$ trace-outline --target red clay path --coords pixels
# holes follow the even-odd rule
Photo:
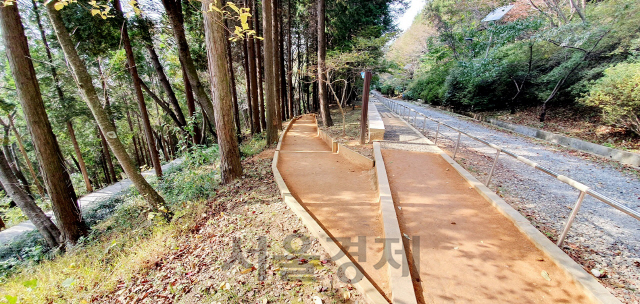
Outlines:
[[[420,236],[419,257],[419,272],[420,282],[414,278],[414,286],[420,302],[431,303],[591,303],[570,278],[507,219],[473,189],[469,185],[456,170],[437,153],[382,150],[394,202],[397,208],[401,231],[410,236]]]
[[[317,125],[314,116],[307,115],[294,122],[289,132],[284,137],[279,158],[278,168],[291,193],[328,233],[341,245],[347,245],[342,239],[346,238],[355,244],[346,250],[354,254],[349,257],[354,261],[359,261],[361,268],[376,287],[389,297],[390,293],[386,265],[378,269],[374,266],[382,257],[383,244],[374,242],[376,238],[382,238],[383,230],[378,204],[378,193],[375,187],[375,175],[371,169],[356,166],[340,155],[332,153],[331,148],[317,136]],[[366,243],[365,259],[355,256],[355,253],[362,254],[355,245],[359,237],[365,237]]]

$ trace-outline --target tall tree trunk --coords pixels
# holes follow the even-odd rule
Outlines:
[[[233,66],[233,59],[231,45],[229,41],[229,32],[225,29],[226,49],[226,53],[229,70],[230,80],[230,88],[232,93],[233,111],[236,129],[236,133],[238,137],[238,141],[240,141],[242,132],[240,122],[239,108],[237,95],[237,91],[235,77],[235,72]],[[228,28],[228,23],[226,19],[224,20],[225,28]]]
[[[259,110],[261,130],[266,130],[267,126],[265,116],[265,106],[263,85],[264,77],[263,57],[261,44],[261,40],[256,37],[254,38],[255,50],[254,52],[256,60],[256,74],[257,78],[258,90]],[[258,7],[255,0],[250,0],[253,14],[252,17],[253,25],[256,32],[256,35],[260,36],[260,24],[259,20]]]
[[[294,109],[294,102],[293,71],[293,67],[292,44],[292,14],[292,0],[287,0],[287,32],[288,36],[287,51],[288,61],[286,73],[287,77],[287,89],[288,97],[287,95],[288,105],[288,111],[290,118],[295,116]]]
[[[322,122],[325,127],[329,127],[333,126],[333,122],[330,113],[327,95],[325,63],[326,57],[325,19],[325,0],[318,0],[318,94],[320,106],[320,111]]]
[[[68,120],[66,123],[67,129],[74,148],[78,163],[79,166],[84,179],[85,185],[87,192],[93,192],[93,189],[89,179],[88,174],[84,160],[81,153],[80,147],[76,138],[74,129],[71,120]]]
[[[114,126],[110,122],[109,118],[105,110],[101,106],[90,75],[87,70],[85,65],[79,56],[68,32],[64,24],[59,11],[55,9],[53,2],[49,2],[46,7],[53,27],[71,70],[82,94],[88,106],[92,112],[101,130],[106,136],[107,141],[123,169],[143,197],[153,210],[168,212],[165,207],[165,201],[149,184],[137,170],[127,152],[125,147],[119,139]]]
[[[208,0],[204,0],[202,5],[204,17],[204,24],[206,40],[208,63],[211,81],[211,88],[216,119],[215,123],[218,134],[218,141],[220,156],[221,179],[222,183],[228,183],[240,177],[242,173],[238,143],[233,131],[233,118],[230,114],[233,110],[232,93],[230,89],[230,80],[229,69],[226,58],[226,45],[227,41],[224,33],[225,29],[222,22],[223,17],[222,14],[214,11],[208,12],[210,5],[217,6],[220,10],[221,6],[220,1]]]
[[[215,118],[213,105],[207,94],[204,86],[200,80],[188,46],[184,29],[184,17],[182,11],[182,7],[181,0],[162,0],[162,2],[170,22],[177,45],[179,58],[182,66],[186,72],[190,83],[192,87],[198,102],[208,118],[211,124],[215,124]]]
[[[279,70],[281,93],[281,116],[282,121],[286,121],[289,117],[288,104],[288,94],[287,79],[285,63],[285,39],[286,41],[284,26],[284,20],[283,7],[282,0],[278,0],[278,20],[279,42]]]
[[[113,3],[118,16],[122,19],[124,23],[121,27],[121,35],[122,41],[126,54],[128,65],[128,70],[132,78],[142,120],[145,134],[147,138],[148,147],[155,172],[157,177],[162,177],[162,170],[158,151],[154,140],[153,131],[149,118],[140,78],[136,66],[135,55],[132,48],[128,32],[128,21],[125,19],[121,9],[120,0],[114,0]]]
[[[88,229],[83,219],[77,202],[77,198],[68,173],[63,162],[63,157],[47,116],[34,67],[32,62],[27,40],[22,25],[16,2],[12,5],[0,7],[0,22],[4,39],[6,53],[15,82],[17,91],[28,128],[29,128],[52,203],[52,208],[59,224],[65,243],[72,245],[76,243],[78,239],[88,233]]]
[[[16,136],[16,142],[17,142],[22,155],[26,162],[27,166],[36,186],[41,197],[45,198],[45,190],[39,179],[37,174],[32,163],[29,158],[26,150],[24,146],[22,137],[18,131],[15,125],[11,116],[9,116],[9,120],[10,126],[13,130],[14,136]]]
[[[246,81],[246,86],[247,104],[248,112],[251,118],[250,120],[250,126],[251,134],[259,133],[258,128],[259,130],[259,123],[256,125],[253,120],[254,115],[253,110],[253,106],[254,102],[257,106],[257,101],[252,99],[251,90],[252,92],[252,84],[250,80],[249,62],[248,45],[247,40],[252,39],[249,37],[243,40],[243,63]]]
[[[283,106],[284,102],[282,98],[282,93],[281,70],[281,55],[280,57],[281,52],[280,43],[281,37],[279,21],[280,17],[280,0],[275,0],[273,5],[272,30],[274,42],[273,50],[274,62],[274,77],[275,91],[277,125],[278,129],[282,129],[283,111]]]
[[[190,119],[194,121],[192,128],[193,132],[190,136],[192,137],[192,141],[194,145],[200,145],[201,131],[196,121],[195,123],[195,102],[192,88],[187,75],[183,66],[182,68],[182,72],[185,88],[185,92],[187,104],[188,112]]]
[[[12,173],[4,154],[0,150],[0,182],[6,192],[16,204],[34,225],[50,247],[55,248],[59,246],[61,241],[61,235],[59,230],[52,221],[37,205],[33,198],[26,193],[23,189],[17,186],[19,184],[16,178]]]
[[[263,7],[264,37],[264,60],[266,87],[265,94],[265,114],[267,123],[266,130],[267,130],[266,139],[268,145],[272,145],[278,141],[278,120],[276,103],[278,103],[276,88],[276,81],[274,53],[275,43],[274,39],[273,10],[275,0],[263,0],[262,3]]]
[[[259,133],[263,130],[260,123],[260,109],[259,105],[260,101],[258,90],[258,81],[256,63],[256,52],[255,48],[254,37],[248,37],[246,40],[247,51],[245,55],[247,68],[247,81],[250,85],[250,92],[248,92],[248,97],[251,101],[250,105],[251,107],[250,112],[252,115],[251,119],[253,124],[256,126],[256,132]],[[253,25],[253,20],[249,20],[250,29],[256,29]],[[251,7],[251,3],[245,0],[245,7]],[[254,13],[251,18],[253,19],[257,19],[257,15]]]

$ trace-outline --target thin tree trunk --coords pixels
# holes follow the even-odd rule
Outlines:
[[[231,45],[229,41],[229,32],[225,29],[226,49],[226,53],[229,70],[230,80],[230,88],[232,93],[233,109],[236,131],[238,137],[238,141],[240,141],[242,132],[240,123],[239,108],[238,104],[237,91],[235,77],[235,72],[233,66],[233,59]],[[224,20],[225,28],[228,28],[228,23],[226,19]]]
[[[61,235],[59,230],[52,221],[37,205],[33,198],[31,197],[19,187],[17,186],[19,183],[11,171],[4,154],[0,151],[0,182],[6,192],[16,204],[34,225],[50,247],[55,248],[59,246],[61,241]]]
[[[62,19],[59,11],[55,9],[53,2],[49,2],[46,7],[53,27],[64,53],[71,70],[87,104],[92,112],[101,130],[106,135],[108,143],[121,165],[124,171],[153,210],[167,212],[164,199],[154,190],[137,170],[117,134],[114,126],[110,123],[109,118],[106,112],[100,105],[100,101],[93,85],[91,77],[76,50]]]
[[[282,93],[281,70],[281,52],[280,43],[281,37],[279,21],[280,11],[279,7],[280,3],[280,0],[275,0],[273,6],[272,28],[274,43],[273,51],[274,61],[274,76],[275,91],[277,125],[278,129],[282,129],[283,111],[283,106],[284,102],[282,98]]]
[[[204,13],[204,22],[207,50],[208,63],[211,81],[211,88],[216,119],[215,123],[218,134],[218,141],[220,156],[221,182],[225,184],[243,176],[238,143],[233,131],[233,118],[230,114],[233,110],[232,93],[230,89],[230,80],[229,69],[226,57],[226,45],[227,41],[224,33],[225,29],[222,22],[223,17],[221,13],[215,12],[208,12],[208,8],[212,5],[217,6],[220,10],[221,6],[220,1],[208,0],[204,0],[202,6]]]
[[[281,93],[281,117],[282,121],[286,121],[289,117],[288,104],[288,94],[287,79],[285,63],[285,43],[284,18],[282,0],[278,0],[278,15],[279,47],[279,70]]]
[[[256,127],[256,132],[258,133],[262,132],[261,124],[260,119],[260,105],[259,107],[260,100],[258,87],[258,83],[255,53],[255,47],[254,43],[253,38],[249,38],[247,42],[248,68],[248,81],[250,84],[250,94],[252,102],[251,105],[252,109],[251,110],[253,123]]]
[[[10,156],[7,157],[12,159],[8,161],[13,162],[14,163],[9,165],[15,166],[15,172],[14,170],[16,176],[25,186],[25,192],[31,196],[33,198],[33,194],[30,188],[30,185],[24,174],[22,170],[22,164],[21,166],[20,161],[17,157],[17,155],[15,152],[15,143],[14,143],[9,146],[8,145],[8,150],[5,150],[5,154]]]
[[[292,33],[291,35],[292,27],[292,15],[291,13],[292,9],[291,0],[287,0],[288,5],[287,20],[287,32],[288,36],[287,53],[288,58],[287,71],[286,76],[287,74],[288,112],[290,118],[295,116],[294,109],[294,104],[293,100],[294,96],[293,79],[293,67],[292,44]]]
[[[149,118],[140,78],[136,66],[135,55],[132,48],[128,32],[128,23],[122,12],[120,4],[120,0],[113,0],[114,7],[117,13],[124,21],[124,23],[121,28],[121,35],[122,41],[126,54],[128,65],[128,70],[133,80],[133,83],[142,120],[145,134],[147,138],[148,147],[155,172],[157,177],[162,177],[162,170],[158,151],[154,141],[153,130]]]
[[[16,137],[16,141],[23,157],[24,158],[30,173],[32,177],[40,195],[44,198],[45,196],[45,190],[39,179],[37,174],[34,168],[32,163],[29,158],[26,150],[23,144],[23,140],[15,125],[11,116],[9,116],[9,122],[14,134]]]
[[[105,180],[107,184],[111,184],[116,182],[117,180],[115,178],[115,174],[112,174],[113,170],[109,168],[108,161],[110,157],[108,144],[106,139],[99,127],[97,130],[98,131],[98,135],[101,141],[102,151],[102,155],[103,159],[105,162],[105,166],[107,170],[107,175]]]
[[[257,38],[254,38],[255,48],[256,67],[256,72],[258,87],[259,110],[261,130],[266,130],[267,127],[265,115],[265,106],[263,84],[264,78],[263,56],[261,44],[261,40]],[[253,15],[253,24],[257,35],[260,35],[260,24],[259,20],[258,7],[255,0],[248,0],[252,2],[251,3]]]
[[[91,185],[85,163],[81,152],[80,147],[76,138],[74,129],[71,120],[68,120],[66,123],[67,129],[74,148],[80,170],[83,176],[87,192],[93,192],[93,189]]]
[[[2,150],[4,153],[9,166],[14,176],[20,181],[19,185],[23,191],[25,191],[30,197],[34,197],[29,188],[29,184],[25,177],[19,169],[16,161],[11,153],[9,142],[9,138],[10,128],[8,125],[3,125],[4,129],[4,137],[2,140]]]
[[[0,22],[5,44],[5,50],[16,85],[17,91],[27,125],[31,133],[39,162],[41,167],[51,200],[54,213],[59,224],[65,243],[72,245],[76,243],[78,239],[88,233],[88,228],[82,218],[70,177],[65,167],[62,154],[48,119],[40,91],[36,73],[32,62],[27,40],[20,18],[16,2],[10,6],[0,7]]]
[[[133,124],[131,118],[129,106],[127,98],[124,98],[125,105],[126,109],[126,116],[128,125],[131,133],[133,134],[132,141],[134,148],[136,165],[140,166],[141,164],[138,148],[136,140],[136,136],[134,131]]]
[[[111,110],[110,100],[107,87],[106,78],[102,71],[101,65],[101,61],[102,60],[98,59],[98,72],[100,76],[103,93],[104,103],[103,107],[109,117],[111,124],[115,127],[115,122],[112,115]],[[101,138],[104,150],[103,151],[103,156],[105,159],[105,163],[107,166],[110,177],[109,176],[108,182],[109,184],[117,182],[117,177],[115,171],[115,169],[108,146],[104,138],[104,134],[100,133]]]
[[[173,112],[177,120],[178,127],[183,128],[186,126],[186,120],[178,101],[175,95],[175,93],[164,71],[164,69],[161,63],[153,45],[152,41],[145,44],[150,56],[152,64],[154,68],[167,97],[168,97],[169,103],[173,109]]]
[[[192,88],[185,71],[183,66],[182,72],[185,88],[185,92],[187,104],[188,112],[190,119],[194,121],[192,128],[193,128],[193,134],[191,134],[193,144],[198,145],[200,144],[201,133],[200,129],[195,121],[195,102]]]
[[[251,134],[260,133],[256,130],[260,127],[258,122],[257,126],[253,120],[254,115],[253,110],[253,105],[255,102],[257,106],[257,101],[252,99],[251,90],[252,92],[252,84],[250,80],[249,62],[248,45],[247,39],[248,40],[252,38],[248,38],[243,40],[243,62],[246,81],[246,85],[247,105],[248,111],[251,118],[250,121],[250,126]]]
[[[325,67],[326,53],[325,22],[325,0],[318,0],[318,91],[321,117],[324,127],[330,127],[334,125],[330,114],[326,88],[326,74]]]

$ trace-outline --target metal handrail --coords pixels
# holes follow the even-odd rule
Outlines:
[[[459,133],[458,136],[453,157],[455,159],[460,143],[460,137],[463,134],[472,139],[480,142],[496,150],[496,155],[489,175],[485,184],[489,186],[498,158],[501,153],[508,155],[525,164],[533,168],[543,172],[572,187],[580,191],[579,197],[574,206],[561,235],[558,239],[557,246],[561,247],[581,206],[584,199],[587,194],[640,221],[640,212],[634,210],[628,207],[621,202],[596,191],[581,183],[566,176],[557,173],[552,170],[542,166],[533,161],[501,147],[474,136],[466,132],[435,119],[427,116],[396,101],[384,97],[377,92],[373,92],[378,100],[385,101],[387,108],[403,117],[407,117],[407,121],[411,124],[410,117],[412,111],[416,113],[414,117],[414,123],[417,128],[417,115],[421,115],[424,119],[428,119],[438,124],[435,136],[435,144],[437,145],[438,136],[440,132],[440,125],[447,127]],[[423,120],[422,130],[425,130],[426,120]]]

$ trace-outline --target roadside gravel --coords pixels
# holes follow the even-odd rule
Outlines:
[[[562,248],[588,271],[594,269],[604,272],[605,276],[600,279],[601,283],[611,290],[623,303],[640,303],[640,222],[589,196],[585,201]],[[509,150],[582,183],[610,197],[620,200],[632,209],[640,210],[640,180],[633,170],[625,170],[614,163],[549,143],[517,135],[481,124],[464,117],[408,102],[395,100],[419,112]],[[506,155],[501,154],[490,187],[504,198],[510,204],[530,219],[535,226],[553,240],[559,235],[578,196],[578,191],[571,187]],[[484,183],[493,162],[496,151],[463,135],[457,157],[458,162]],[[438,145],[453,154],[458,133],[445,127],[441,127]],[[435,133],[436,124],[427,120],[425,133],[432,141]],[[418,118],[416,123],[412,116],[409,121],[418,129],[422,129],[424,119]],[[390,114],[382,103],[376,103],[381,114]],[[376,99],[382,97],[375,93]]]

